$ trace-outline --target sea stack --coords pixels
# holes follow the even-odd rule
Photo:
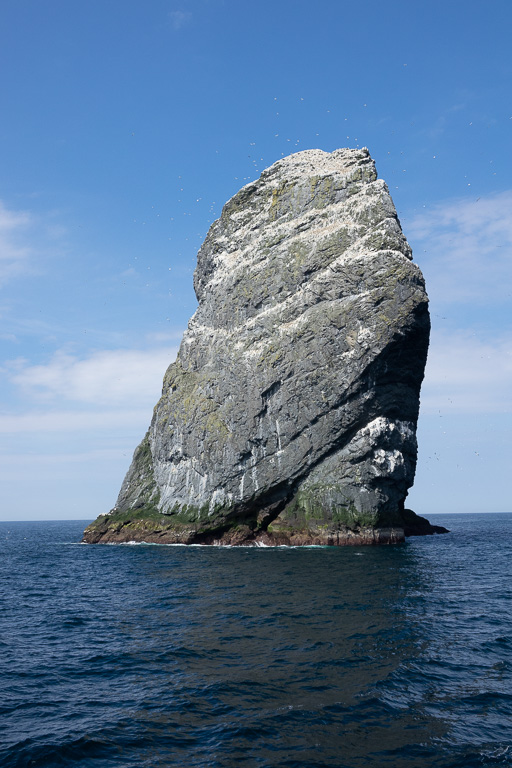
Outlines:
[[[227,202],[200,249],[193,281],[199,305],[186,330],[176,361],[169,366],[148,433],[136,450],[114,509],[87,527],[83,540],[90,543],[136,541],[169,543],[330,545],[398,543],[408,534],[434,533],[440,530],[404,507],[414,477],[417,454],[416,430],[420,390],[428,349],[430,324],[424,280],[404,236],[387,185],[379,179],[367,148],[300,152],[279,160]]]

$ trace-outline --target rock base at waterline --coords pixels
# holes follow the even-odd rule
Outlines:
[[[402,514],[403,518],[403,526],[380,528],[362,527],[351,529],[344,527],[328,529],[324,526],[311,528],[295,529],[277,524],[269,525],[266,530],[260,529],[253,530],[247,525],[241,524],[225,529],[209,529],[199,526],[183,525],[178,527],[163,516],[150,522],[146,519],[131,518],[117,519],[115,515],[101,516],[85,530],[83,541],[87,543],[116,543],[139,542],[165,544],[191,544],[235,546],[356,546],[392,544],[402,543],[406,536],[439,534],[448,532],[445,527],[433,525],[425,518],[419,516],[410,510],[404,510]]]

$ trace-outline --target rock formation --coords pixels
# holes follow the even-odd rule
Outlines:
[[[297,153],[275,163],[228,201],[200,250],[193,282],[199,305],[185,332],[176,362],[169,366],[149,431],[137,449],[113,510],[86,528],[85,542],[136,540],[185,543],[348,544],[399,542],[406,534],[434,532],[437,528],[403,507],[413,481],[417,456],[416,425],[429,337],[428,301],[421,272],[414,262],[385,182],[378,180],[374,163],[366,149],[340,149],[330,154],[317,149]]]

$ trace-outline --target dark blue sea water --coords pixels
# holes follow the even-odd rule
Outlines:
[[[96,546],[78,544],[85,522],[0,523],[1,613],[0,765],[4,768],[75,766],[82,768],[203,767],[364,768],[386,766],[401,768],[512,766],[512,515],[438,515],[433,520],[452,529],[449,535],[409,539],[405,545],[379,548],[223,548],[138,545]]]

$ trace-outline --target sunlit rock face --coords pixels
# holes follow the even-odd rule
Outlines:
[[[366,149],[341,149],[331,153],[311,149],[284,158],[263,172],[258,180],[245,186],[226,204],[199,251],[194,283],[199,305],[183,338],[177,359],[167,370],[149,431],[137,450],[113,511],[86,529],[86,541],[134,540],[181,542],[361,544],[399,541],[421,523],[403,504],[413,480],[417,456],[416,427],[429,335],[428,301],[421,272],[415,265],[386,184],[377,178],[374,162]]]

